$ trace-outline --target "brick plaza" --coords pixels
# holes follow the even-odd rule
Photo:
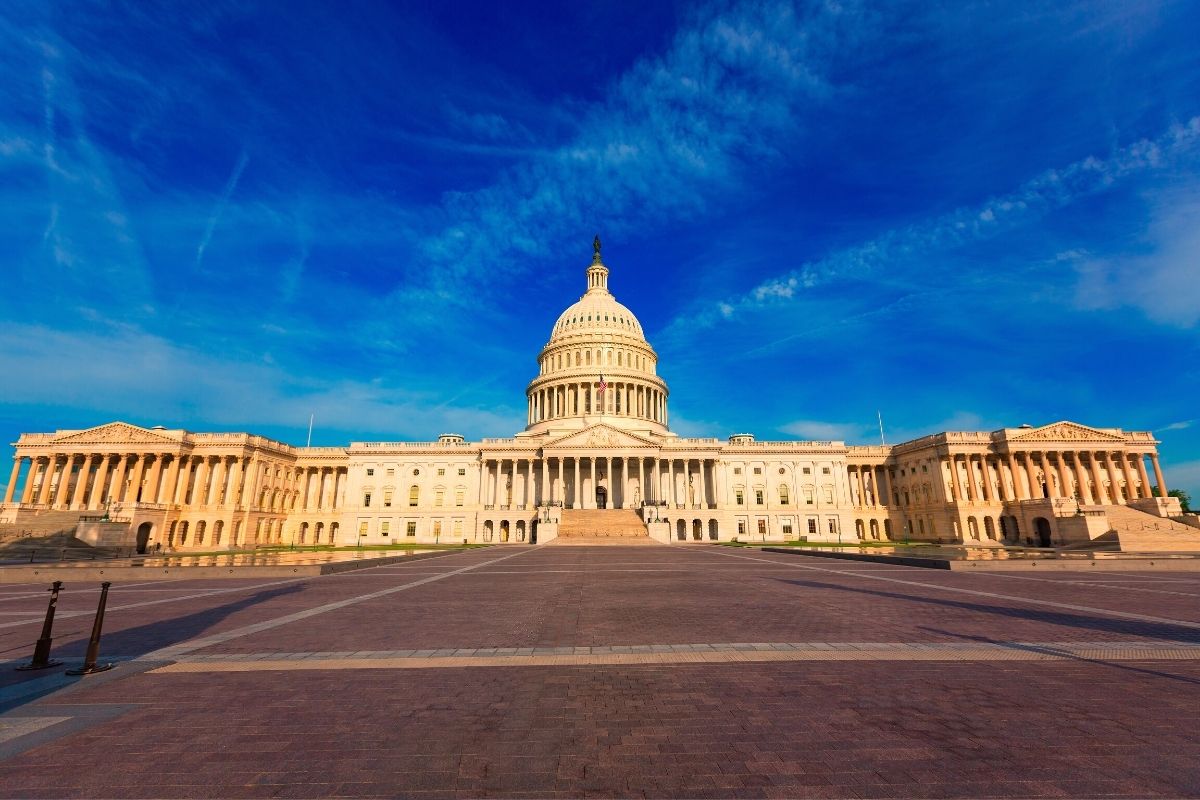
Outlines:
[[[969,574],[718,547],[550,547],[477,550],[328,576],[293,579],[119,582],[111,590],[101,654],[119,667],[83,680],[11,670],[32,650],[46,604],[44,585],[0,585],[0,645],[8,661],[0,682],[0,797],[672,797],[1175,797],[1200,795],[1200,573],[1126,571]],[[98,593],[90,582],[66,585],[59,608],[55,657],[81,658]]]

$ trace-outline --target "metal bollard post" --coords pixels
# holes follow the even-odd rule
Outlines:
[[[34,654],[30,663],[16,668],[21,671],[42,669],[56,666],[63,663],[59,660],[53,660],[49,658],[52,640],[51,632],[59,593],[62,586],[62,581],[54,581],[50,589],[51,595],[41,635],[35,646]]]
[[[111,662],[100,665],[96,663],[99,649],[99,645],[108,591],[112,583],[106,581],[101,584],[101,593],[91,635],[89,641],[84,664],[79,668],[66,671],[66,675],[85,675],[110,670],[114,666]]]

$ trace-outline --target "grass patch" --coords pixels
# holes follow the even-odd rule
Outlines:
[[[356,552],[375,551],[442,550],[459,550],[486,547],[490,545],[477,543],[459,544],[438,544],[401,543],[397,544],[379,544],[365,545],[361,547],[352,545],[299,545],[292,547],[285,545],[275,545],[250,549],[231,549],[196,551],[175,549],[143,554],[145,557],[160,557],[242,555],[265,555],[287,553]]]
[[[867,549],[881,547],[914,547],[939,546],[929,542],[876,541],[846,542],[842,543],[822,541],[798,541],[794,540],[782,542],[722,542],[723,545],[733,547],[796,547],[819,548],[847,548],[854,547]]]

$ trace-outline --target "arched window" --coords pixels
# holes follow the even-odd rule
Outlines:
[[[788,505],[790,500],[788,486],[782,483],[779,487],[779,499],[780,505]]]
[[[592,352],[588,351],[586,355],[586,364],[591,366],[592,362]]]
[[[607,361],[608,365],[612,365],[613,363],[613,353],[610,349],[607,354]]]
[[[419,487],[416,485],[411,485],[409,493],[409,507],[416,507],[419,502]]]
[[[617,365],[622,367],[623,357],[623,352],[618,350],[617,355]]]
[[[575,366],[581,366],[582,362],[582,356],[580,352],[576,350],[575,357]]]

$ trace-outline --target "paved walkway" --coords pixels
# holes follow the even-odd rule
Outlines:
[[[3,669],[0,687],[0,797],[592,796],[909,797],[1200,796],[1200,573],[964,574],[698,546],[650,548],[494,548],[331,576],[290,580],[127,583],[112,586],[102,651],[118,668],[83,680]],[[44,586],[0,586],[0,657],[27,659],[45,608]],[[97,587],[67,585],[61,602],[55,656],[81,657]]]

